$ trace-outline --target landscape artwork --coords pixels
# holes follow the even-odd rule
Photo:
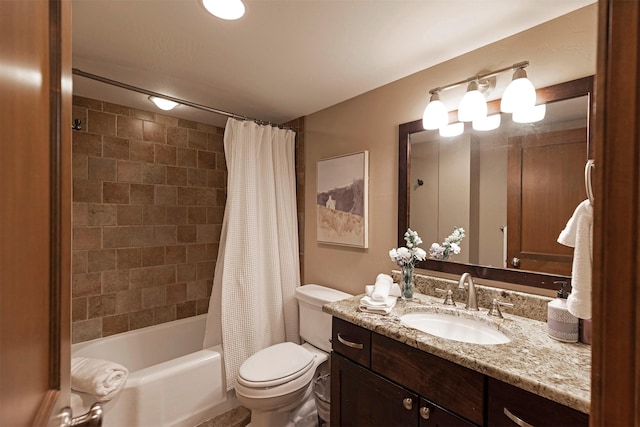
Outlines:
[[[368,248],[368,150],[357,153],[321,160],[317,163],[317,193],[316,197],[317,209],[317,242],[364,248]]]

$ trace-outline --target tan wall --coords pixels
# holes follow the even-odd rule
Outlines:
[[[397,199],[398,125],[421,117],[426,104],[429,89],[467,78],[478,73],[504,67],[523,60],[529,60],[531,65],[527,69],[530,78],[538,88],[596,73],[596,28],[597,6],[595,4],[539,26],[402,79],[308,116],[305,123],[306,153],[305,227],[304,232],[305,283],[325,284],[350,293],[362,293],[365,284],[372,283],[379,272],[388,272],[396,266],[388,257],[388,251],[397,245]],[[315,217],[316,163],[320,159],[369,149],[369,248],[365,250],[318,244],[316,240]],[[441,98],[453,110],[465,89],[447,91]],[[510,77],[503,73],[491,98],[498,98]]]

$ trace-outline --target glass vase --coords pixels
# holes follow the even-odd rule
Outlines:
[[[412,265],[401,266],[401,273],[402,277],[401,282],[401,296],[402,300],[407,301],[413,301],[413,295],[414,291],[413,276],[414,266]]]

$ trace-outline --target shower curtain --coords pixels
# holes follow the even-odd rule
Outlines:
[[[222,338],[227,390],[234,388],[240,365],[255,352],[274,344],[286,341],[299,342],[297,304],[295,298],[295,288],[300,285],[294,154],[295,132],[270,126],[259,125],[251,121],[228,119],[225,130],[224,147],[228,171],[227,196],[204,343],[205,348],[219,343]]]

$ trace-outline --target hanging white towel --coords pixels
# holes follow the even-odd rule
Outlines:
[[[574,251],[572,269],[572,291],[567,300],[567,306],[570,313],[579,318],[588,319],[592,318],[591,309],[592,255],[592,243],[593,209],[589,200],[586,200],[580,203],[567,223],[565,228],[560,234],[557,241],[565,246],[574,247]]]
[[[128,376],[128,372],[127,368],[117,363],[104,360],[81,357],[77,357],[71,359],[71,388],[77,391],[93,395],[98,401],[103,402],[113,399],[121,390],[125,384]]]

